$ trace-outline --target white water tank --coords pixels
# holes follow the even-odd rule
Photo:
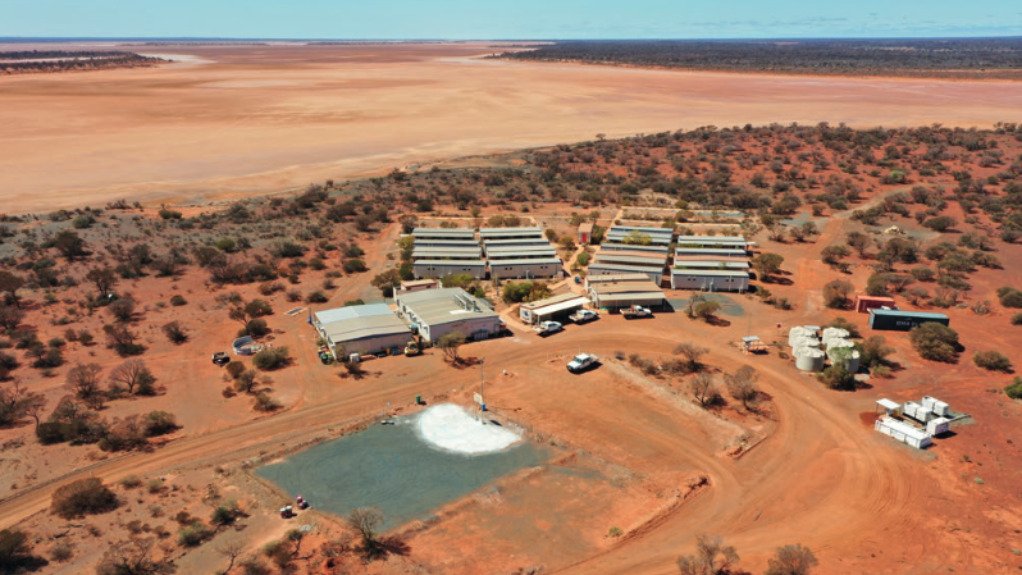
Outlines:
[[[820,342],[817,338],[810,336],[803,336],[791,344],[792,349],[796,350],[800,348],[805,347],[819,348]]]
[[[795,350],[795,363],[797,368],[802,371],[817,372],[823,370],[825,356],[824,352],[818,349],[807,347],[803,347]]]
[[[848,338],[850,335],[849,331],[845,329],[833,327],[823,328],[822,335],[822,339],[841,338]]]
[[[828,352],[833,349],[853,348],[855,344],[851,341],[847,339],[841,338],[832,338],[828,339],[824,339],[823,343]]]

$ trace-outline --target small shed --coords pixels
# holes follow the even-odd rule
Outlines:
[[[587,245],[591,243],[594,224],[591,222],[583,222],[578,229],[578,243],[582,245]]]
[[[881,308],[887,308],[896,309],[895,300],[889,297],[881,296],[857,295],[855,299],[855,308],[858,313],[868,313],[870,309]]]
[[[519,306],[519,317],[525,324],[534,324],[562,316],[566,316],[590,303],[588,298],[572,293],[565,293],[532,302],[524,303]]]

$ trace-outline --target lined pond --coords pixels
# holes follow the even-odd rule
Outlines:
[[[448,403],[428,408],[419,414],[393,419],[393,425],[376,424],[358,433],[320,444],[278,462],[258,468],[257,472],[293,496],[300,494],[316,508],[343,516],[360,507],[376,507],[382,511],[385,519],[384,529],[389,529],[414,519],[427,519],[435,509],[514,471],[544,463],[549,457],[548,450],[528,443],[512,431],[489,421],[480,421],[460,407]]]

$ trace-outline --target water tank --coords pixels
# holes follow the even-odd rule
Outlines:
[[[809,336],[803,336],[791,344],[792,349],[796,350],[800,348],[805,347],[819,348],[820,342],[817,338]]]
[[[793,345],[795,341],[808,335],[811,335],[803,327],[799,326],[795,326],[789,330],[789,346]]]
[[[797,368],[802,371],[817,372],[822,370],[824,366],[824,362],[825,354],[821,350],[813,348],[807,348],[803,347],[795,350],[795,363]]]
[[[849,331],[841,328],[829,327],[823,329],[822,334],[822,339],[841,338],[848,338],[850,334]]]
[[[823,341],[824,347],[829,351],[836,348],[850,348],[854,347],[854,343],[848,339],[837,337],[831,338],[825,338]]]
[[[826,351],[828,358],[834,362],[836,357],[846,357],[853,350],[854,344],[845,340],[842,342],[832,342],[826,346]]]

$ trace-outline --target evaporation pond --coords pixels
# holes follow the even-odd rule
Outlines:
[[[519,439],[508,430],[493,424],[484,425],[456,405],[445,404],[429,408],[420,414],[395,419],[393,425],[376,424],[358,433],[320,444],[293,455],[282,461],[259,468],[256,473],[274,482],[292,497],[300,494],[316,508],[342,516],[359,507],[376,507],[384,513],[386,530],[411,520],[428,518],[432,511],[509,473],[546,462],[549,455],[547,450]]]

